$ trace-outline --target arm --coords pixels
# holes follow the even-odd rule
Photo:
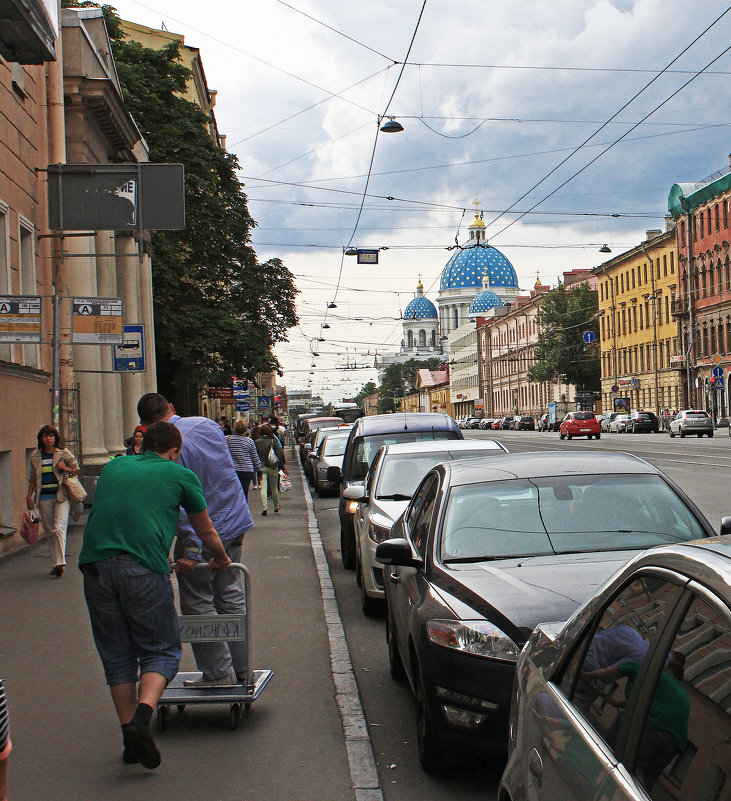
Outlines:
[[[80,473],[80,468],[77,461],[71,452],[64,448],[62,458],[56,466],[56,469],[70,476],[76,476]]]
[[[283,448],[275,437],[275,452],[280,462],[280,466],[281,470],[286,474],[284,475],[289,475],[288,471],[286,467],[286,460]]]
[[[260,476],[262,475],[262,466],[261,462],[256,445],[252,439],[248,438],[248,448],[251,460],[254,467],[255,472]]]
[[[207,510],[201,512],[187,515],[197,535],[200,539],[204,547],[212,556],[208,564],[208,570],[212,572],[225,567],[230,564],[230,560],[211,520]],[[196,562],[190,562],[191,570]],[[182,561],[189,562],[187,559]],[[181,572],[189,572],[185,570]]]
[[[33,510],[35,507],[34,499],[37,483],[37,477],[36,470],[31,466],[29,477],[29,483],[26,501],[28,510]]]

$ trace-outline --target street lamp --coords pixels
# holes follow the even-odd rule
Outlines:
[[[386,133],[395,133],[402,132],[404,129],[402,125],[395,119],[396,118],[392,116],[387,118],[387,121],[380,125],[380,131]],[[379,118],[379,122],[383,122],[383,117]]]

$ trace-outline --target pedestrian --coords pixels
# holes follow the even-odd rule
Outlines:
[[[241,483],[246,498],[248,503],[248,490],[251,483],[261,479],[262,467],[255,444],[248,432],[246,422],[240,419],[234,422],[234,431],[228,439],[228,446],[232,456],[237,475]]]
[[[277,439],[282,446],[283,444],[283,432],[282,432],[279,419],[275,416],[271,416],[268,422],[273,434]]]
[[[131,445],[126,450],[126,455],[139,455],[142,451],[142,445],[145,428],[142,426],[137,426],[134,431]]]
[[[168,683],[177,673],[182,651],[170,575],[169,551],[176,533],[180,507],[184,508],[191,524],[211,555],[207,571],[218,571],[230,562],[209,516],[200,482],[191,471],[178,464],[183,439],[175,426],[162,422],[149,426],[144,435],[142,455],[136,459],[116,459],[109,462],[99,475],[94,502],[84,533],[79,562],[94,640],[122,729],[124,763],[140,763],[150,770],[160,765],[160,755],[148,728],[153,710]]]
[[[288,476],[284,451],[279,441],[274,435],[269,424],[264,424],[260,427],[259,436],[256,442],[256,446],[262,466],[262,475],[260,491],[263,517],[268,514],[267,503],[267,489],[270,488],[275,513],[279,512],[281,508],[278,485],[280,469]],[[273,450],[276,463],[272,464],[269,453]]]
[[[37,433],[38,447],[31,453],[28,491],[26,500],[28,510],[32,511],[37,504],[46,535],[51,563],[50,576],[62,577],[66,563],[65,557],[68,521],[71,508],[71,503],[63,485],[67,476],[77,476],[81,470],[73,454],[63,446],[58,429],[51,425],[43,425]]]
[[[142,425],[148,425],[158,420],[170,422],[178,428],[183,438],[180,463],[192,470],[201,482],[212,521],[223,543],[227,555],[232,562],[240,562],[244,535],[253,524],[248,504],[234,466],[223,429],[214,421],[205,417],[180,417],[164,397],[157,393],[148,393],[139,400],[137,409]],[[201,559],[209,559],[210,555],[185,517],[181,517],[174,552],[176,563],[183,568],[190,568],[189,572],[178,571],[178,578],[181,612],[186,615],[246,614],[246,601],[242,577],[239,570],[229,570],[211,575],[204,570],[191,570]],[[246,641],[194,643],[192,647],[198,668],[204,675],[199,679],[185,681],[187,685],[200,688],[233,685],[244,680],[248,663]]]
[[[7,791],[8,762],[12,747],[10,736],[9,716],[3,680],[0,677],[0,801],[6,801]]]
[[[219,424],[222,429],[225,435],[228,436],[232,433],[231,427],[228,422],[225,416],[221,416]]]

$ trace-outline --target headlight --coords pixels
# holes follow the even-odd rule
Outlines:
[[[516,662],[520,649],[507,635],[494,625],[486,621],[466,621],[432,620],[427,623],[427,634],[431,643],[468,654]]]
[[[346,512],[353,515],[357,512],[359,503],[356,501],[348,501],[346,504]]]
[[[381,526],[375,524],[371,521],[368,526],[368,536],[373,542],[378,543],[382,542],[390,537],[391,529]]]

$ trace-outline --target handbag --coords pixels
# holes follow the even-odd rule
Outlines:
[[[280,479],[279,492],[281,493],[285,493],[291,490],[292,484],[290,478],[281,470],[279,474]]]
[[[85,490],[78,478],[74,476],[72,477],[68,476],[64,481],[63,485],[66,489],[67,496],[72,503],[82,503],[87,495]]]
[[[39,538],[40,518],[35,512],[25,511],[19,531],[20,535],[29,545],[33,545],[37,544]]]
[[[268,453],[267,458],[267,465],[273,468],[279,466],[279,460],[273,447],[271,446]]]

